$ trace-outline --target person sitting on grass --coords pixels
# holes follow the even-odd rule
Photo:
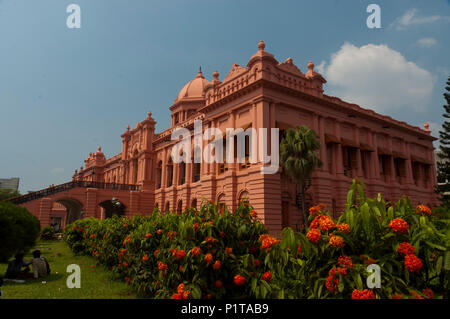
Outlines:
[[[41,256],[40,250],[36,250],[32,252],[33,256],[33,258],[31,262],[32,263],[33,271],[33,275],[35,279],[39,278],[40,277],[45,277],[49,275],[50,273],[50,267],[45,257]]]
[[[15,259],[14,260],[9,262],[5,276],[5,279],[21,279],[30,278],[33,276],[30,272],[29,265],[30,265],[32,261],[31,260],[27,261],[24,261],[24,255],[23,253],[19,253],[15,255]],[[26,268],[22,270],[25,266]]]

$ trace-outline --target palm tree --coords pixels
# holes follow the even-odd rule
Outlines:
[[[301,126],[295,129],[286,129],[285,136],[281,141],[280,146],[280,163],[286,175],[300,186],[301,196],[301,206],[305,221],[305,225],[308,225],[308,216],[305,205],[305,193],[307,186],[307,182],[311,177],[312,173],[316,167],[321,167],[322,163],[319,157],[318,151],[321,145],[316,136],[314,131],[305,126]]]

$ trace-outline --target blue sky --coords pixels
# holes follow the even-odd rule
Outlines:
[[[244,66],[256,51],[258,40],[265,40],[266,50],[282,61],[291,56],[295,64],[305,73],[308,61],[312,60],[328,81],[324,93],[338,96],[420,127],[427,120],[435,132],[442,121],[443,90],[450,71],[450,2],[445,0],[422,1],[293,1],[233,0],[223,1],[205,0],[163,1],[141,0],[0,0],[0,178],[21,177],[20,192],[26,192],[69,181],[75,169],[81,166],[85,157],[100,145],[107,157],[121,152],[121,136],[127,125],[134,127],[150,110],[158,123],[157,132],[169,127],[170,113],[168,109],[185,83],[193,78],[200,65],[206,78],[211,80],[213,71],[217,69],[222,80],[234,62]],[[366,25],[366,8],[371,2],[381,6],[381,29],[369,29]],[[73,2],[81,7],[81,29],[68,29],[66,8]]]

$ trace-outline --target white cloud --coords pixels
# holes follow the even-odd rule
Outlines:
[[[320,64],[315,67],[320,74],[324,74],[325,70],[326,61],[322,60]]]
[[[404,30],[413,25],[429,24],[434,23],[440,21],[450,22],[450,17],[448,16],[435,15],[427,16],[418,16],[418,10],[414,8],[407,11],[401,16],[395,19],[393,23],[388,27],[393,28],[400,30]]]
[[[329,85],[330,93],[350,102],[359,104],[361,107],[370,108],[382,113],[387,111],[404,110],[424,111],[430,98],[433,88],[433,79],[431,74],[414,63],[406,60],[401,53],[390,48],[386,45],[380,45],[370,44],[358,47],[346,42],[338,52],[334,53],[324,73]]]
[[[51,174],[56,174],[54,175],[59,174],[60,174],[64,172],[64,168],[53,168],[50,170]]]
[[[421,38],[415,43],[419,46],[425,48],[429,48],[437,44],[437,40],[434,38]]]

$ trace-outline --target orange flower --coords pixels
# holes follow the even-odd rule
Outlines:
[[[343,232],[347,234],[351,233],[350,232],[350,228],[348,224],[344,223],[340,224],[339,223],[336,227],[338,228],[338,230]]]
[[[415,249],[413,246],[406,242],[403,242],[398,246],[397,251],[398,253],[407,256],[405,255],[413,254],[415,253]]]
[[[388,225],[392,230],[401,234],[404,234],[408,232],[409,226],[407,222],[400,218],[396,218],[391,221],[390,222]]]
[[[181,259],[185,257],[186,255],[186,254],[185,250],[180,250],[176,252],[176,255],[177,259]]]
[[[307,234],[306,236],[311,242],[315,243],[319,242],[321,238],[321,234],[319,230],[315,229],[311,229]]]
[[[414,254],[410,254],[405,256],[404,267],[410,272],[416,272],[418,273],[421,269],[423,265],[421,260],[414,255]]]
[[[123,223],[123,227],[127,227],[127,226],[126,222],[124,225]]]
[[[329,245],[330,243],[330,245],[335,247],[339,247],[343,248],[345,245],[344,239],[342,237],[334,235],[330,235]]]
[[[190,291],[188,290],[184,291],[182,294],[182,298],[185,299],[189,299],[190,293]]]
[[[148,238],[152,236],[151,233],[146,233],[145,237]]]
[[[217,260],[213,265],[213,269],[215,270],[219,270],[221,268],[221,264],[219,260]]]
[[[256,211],[255,210],[251,210],[250,213],[251,217],[253,218],[257,218],[257,214],[258,215]]]
[[[297,254],[300,255],[301,253],[301,244],[299,243],[297,250]]]
[[[195,247],[193,248],[192,248],[191,252],[193,256],[196,256],[200,254],[201,253],[201,249],[199,247]]]
[[[216,280],[215,285],[216,288],[219,289],[223,287],[223,284],[221,280]]]
[[[205,260],[208,264],[212,263],[213,259],[213,258],[212,254],[209,253],[205,255]]]
[[[352,293],[352,299],[375,299],[375,297],[373,291],[368,289],[360,290],[355,289]]]
[[[430,216],[432,213],[430,208],[424,205],[418,205],[416,208],[416,212],[417,212],[424,215]]]
[[[168,267],[165,263],[161,262],[158,262],[158,269],[161,271],[166,270]]]
[[[194,223],[193,226],[194,231],[197,231],[199,227],[199,224],[198,223]]]
[[[173,294],[172,299],[182,299],[182,298],[181,294],[175,293],[177,294]]]
[[[338,259],[338,263],[343,267],[347,269],[349,269],[353,267],[352,261],[351,257],[346,256],[344,255],[345,256],[340,256]]]
[[[313,216],[317,214],[320,210],[321,209],[317,206],[313,206],[309,208],[309,215]]]
[[[333,220],[328,216],[322,215],[322,217],[320,219],[320,225],[321,231],[327,231],[332,229],[336,227],[336,226]]]
[[[182,272],[183,270],[183,266],[180,265],[179,267],[179,271]]]
[[[211,244],[215,242],[215,239],[212,237],[209,236],[205,238],[205,240],[206,242]]]
[[[158,229],[157,232],[158,235],[162,234],[162,229]]]
[[[266,249],[268,250],[271,246],[279,243],[280,241],[275,238],[271,237],[267,235],[268,236],[264,236],[262,240],[261,249]],[[261,239],[261,238],[263,235],[259,238]]]
[[[240,275],[236,275],[234,278],[234,282],[236,286],[241,286],[245,284],[245,279],[244,277]]]
[[[403,299],[403,296],[405,295],[401,294],[394,294],[392,295],[391,295],[390,299]]]
[[[142,258],[143,261],[147,261],[148,260],[148,256],[146,255],[145,254]]]
[[[185,287],[183,283],[181,283],[177,288],[177,292],[178,294],[182,294],[184,290]]]
[[[228,247],[225,248],[225,249],[227,256],[231,255],[232,253],[232,248]]]
[[[429,288],[425,288],[427,289],[423,289],[422,292],[426,297],[426,298],[431,299],[432,299],[434,298],[434,294],[432,290]]]
[[[271,282],[270,281],[272,277],[271,273],[269,272],[265,272],[262,276],[262,278],[261,279],[267,282]]]
[[[157,258],[159,253],[159,249],[157,249],[154,251],[154,255],[156,259]]]

